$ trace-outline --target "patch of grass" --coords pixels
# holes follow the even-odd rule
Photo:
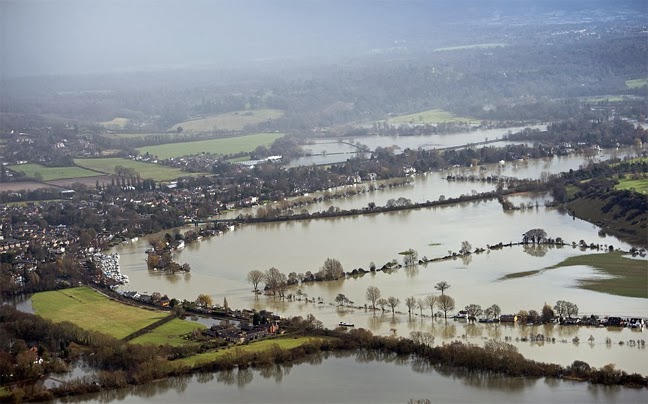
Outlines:
[[[25,174],[30,177],[34,177],[38,172],[41,176],[43,181],[88,177],[101,175],[101,174],[79,167],[49,167],[33,163],[31,164],[14,165],[6,167],[13,171],[26,173]]]
[[[116,338],[122,338],[167,316],[168,313],[134,307],[111,300],[105,296],[87,287],[35,293],[32,298],[33,306],[36,314],[56,322],[68,321],[75,324],[84,329],[98,331],[112,336]]]
[[[236,349],[240,349],[244,352],[249,353],[259,352],[271,349],[276,345],[283,349],[291,349],[305,344],[317,339],[321,340],[325,338],[303,337],[294,338],[292,337],[279,337],[281,338],[267,339],[259,341],[246,345],[238,345],[232,348],[226,349],[221,349],[217,351],[207,352],[176,360],[171,363],[175,366],[190,367],[194,367],[200,364],[211,362],[229,353],[233,355]]]
[[[443,244],[439,243],[430,243],[427,245],[432,246],[440,246]]]
[[[611,252],[613,253],[592,254],[570,257],[558,264],[551,267],[546,268],[547,270],[556,268],[580,265],[587,265],[613,277],[605,279],[585,279],[579,281],[579,287],[585,289],[610,294],[629,297],[648,298],[648,261],[640,259],[632,259],[624,257],[622,252]]]
[[[457,116],[447,111],[440,109],[431,109],[433,110],[422,111],[417,113],[389,118],[388,121],[391,124],[434,124],[444,122],[458,122],[479,123],[479,121],[471,118]]]
[[[63,200],[61,199],[49,199],[47,200],[30,201],[26,201],[10,202],[6,203],[7,206],[26,206],[31,203],[35,205],[40,206],[44,204],[54,202],[59,202]]]
[[[491,48],[504,47],[508,46],[508,44],[502,43],[487,43],[485,44],[476,44],[460,46],[438,48],[434,49],[435,52],[446,51],[460,50],[481,49],[487,49]]]
[[[141,162],[128,159],[116,158],[93,158],[89,159],[74,159],[76,165],[108,174],[114,174],[115,165],[133,169],[140,174],[142,179],[152,179],[158,181],[166,181],[175,179],[179,177],[195,175],[183,171],[179,169],[157,164]]]
[[[4,397],[8,397],[11,396],[11,391],[6,387],[0,387],[0,398]]]
[[[638,79],[626,80],[625,85],[626,83],[626,87],[631,88],[637,88],[641,87],[646,86],[648,85],[648,78],[644,78],[642,79]]]
[[[178,133],[172,133],[110,133],[102,134],[99,136],[109,139],[143,139],[149,136],[166,136],[175,135]]]
[[[261,133],[257,134],[235,137],[187,142],[175,143],[137,148],[141,154],[148,153],[162,159],[177,157],[194,154],[198,154],[202,152],[208,152],[220,155],[244,152],[251,152],[259,146],[269,146],[277,139],[283,136],[283,134],[277,133]]]
[[[528,270],[530,271],[525,271],[508,274],[498,280],[505,280],[519,278],[530,276],[537,274],[541,272],[540,270]]]
[[[624,179],[620,180],[619,184],[615,186],[615,189],[624,190],[633,190],[638,193],[647,194],[648,192],[648,178],[643,178],[633,179],[631,175],[626,175]]]
[[[235,111],[183,122],[174,125],[170,130],[175,132],[178,127],[182,127],[184,132],[210,132],[220,130],[241,130],[248,125],[255,125],[270,120],[279,118],[284,115],[284,111],[273,109],[262,109],[260,110],[249,110]]]
[[[195,329],[205,329],[205,326],[199,323],[178,319],[176,318],[156,328],[150,332],[133,339],[131,342],[137,344],[144,344],[163,345],[167,344],[173,346],[194,345],[198,342],[188,340],[183,338],[182,337],[193,332]]]

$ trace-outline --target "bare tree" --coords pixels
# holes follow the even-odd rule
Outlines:
[[[406,297],[405,303],[408,309],[408,313],[411,317],[412,310],[416,307],[416,299],[412,296],[407,298]]]
[[[277,268],[273,267],[267,270],[264,276],[266,287],[268,289],[273,293],[273,296],[276,295],[277,290],[279,287],[282,280],[281,273]]]
[[[366,298],[371,304],[374,311],[376,310],[376,302],[380,299],[381,295],[381,292],[379,288],[375,286],[369,286],[367,289],[366,294]]]
[[[427,309],[427,304],[425,300],[423,299],[418,299],[416,303],[418,308],[419,308],[421,318],[423,315],[423,311],[426,307]]]
[[[463,241],[461,244],[461,248],[459,252],[461,254],[468,254],[471,252],[472,248],[471,244],[467,241]]]
[[[410,248],[404,253],[404,257],[403,261],[405,266],[408,267],[414,266],[418,264],[418,253],[417,251]]]
[[[433,319],[434,315],[434,309],[436,305],[437,301],[437,296],[431,295],[429,295],[425,297],[425,302],[428,308],[430,308],[431,312],[431,316]]]
[[[392,315],[393,314],[395,313],[395,308],[400,304],[400,300],[399,299],[392,296],[391,296],[387,298],[387,302],[392,311]]]
[[[384,313],[385,310],[385,307],[388,306],[389,303],[388,302],[385,298],[381,298],[377,300],[377,305],[381,307],[381,309]]]
[[[434,287],[441,292],[442,296],[444,295],[444,291],[450,288],[451,286],[450,284],[445,281],[440,281],[442,282],[438,282]]]
[[[444,317],[447,321],[447,313],[455,309],[455,300],[451,297],[448,295],[441,295],[438,299],[437,304],[437,308],[442,311],[443,311],[444,315]]]
[[[523,234],[523,243],[528,243],[529,241],[535,244],[536,243],[540,243],[546,240],[547,236],[546,230],[538,228],[536,229],[532,229]]]
[[[339,307],[345,305],[348,300],[348,298],[343,294],[341,293],[336,296],[335,300]]]
[[[483,311],[480,305],[475,304],[471,304],[467,306],[463,309],[467,312],[468,320],[470,322],[475,322],[478,316],[480,316],[483,312]]]
[[[254,290],[255,294],[258,290],[258,285],[263,281],[265,276],[263,272],[259,270],[251,270],[247,275],[246,280],[253,285]]]

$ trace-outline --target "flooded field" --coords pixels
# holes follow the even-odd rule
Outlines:
[[[520,403],[546,402],[595,403],[622,402],[642,402],[646,391],[637,389],[590,385],[578,382],[542,379],[511,378],[467,372],[439,367],[434,367],[420,360],[377,353],[361,351],[346,353],[325,353],[313,355],[296,364],[273,366],[261,369],[240,369],[217,373],[203,373],[191,376],[177,377],[143,385],[108,391],[87,396],[68,398],[58,402],[77,403],[92,401],[129,403],[168,402],[201,403],[215,401],[233,403],[293,403],[316,402],[339,403],[355,402],[364,403],[404,403],[411,399],[428,399],[434,402],[454,403],[506,401]],[[390,383],[376,383],[379,379]]]

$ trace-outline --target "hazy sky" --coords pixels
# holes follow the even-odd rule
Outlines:
[[[553,4],[557,6],[579,4],[586,8],[591,3],[616,4],[610,0],[399,0],[176,0],[0,0],[0,67],[4,77],[47,74],[100,72],[207,64],[230,67],[233,63],[272,59],[332,58],[367,51],[376,47],[388,47],[398,39],[425,39],[470,28],[471,19],[501,18],[501,12],[516,8],[518,12],[533,13],[533,6]],[[443,27],[455,23],[449,30]]]
[[[397,16],[392,13],[397,4],[384,2],[266,1],[162,1],[150,0],[108,1],[102,0],[66,1],[0,0],[2,31],[2,70],[8,76],[73,72],[93,72],[175,65],[216,64],[235,61],[300,56],[325,56],[329,52],[337,53],[371,47],[373,42],[379,42],[374,29],[365,30],[364,26],[377,24],[372,18],[383,20],[383,16],[391,14],[396,25],[409,14],[407,5],[420,6],[421,2],[405,2]],[[384,32],[387,37],[393,29],[385,26]]]

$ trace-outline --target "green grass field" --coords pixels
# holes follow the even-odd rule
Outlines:
[[[388,123],[397,125],[398,124],[405,124],[409,123],[416,124],[434,124],[444,122],[467,122],[473,124],[477,124],[480,122],[471,118],[457,116],[447,111],[440,109],[433,109],[431,110],[423,111],[412,114],[393,117],[388,119]]]
[[[192,333],[196,329],[205,329],[206,327],[199,323],[178,319],[176,318],[156,328],[150,332],[134,339],[130,342],[138,344],[146,344],[163,345],[167,344],[173,346],[194,345],[198,343],[190,341],[182,338],[184,335]]]
[[[283,136],[283,134],[277,133],[261,133],[257,134],[236,137],[188,142],[166,144],[162,145],[144,147],[137,149],[141,154],[148,153],[163,159],[207,152],[222,155],[243,152],[251,152],[259,146],[269,146],[277,139]]]
[[[8,166],[12,171],[25,173],[27,176],[34,177],[38,172],[42,176],[42,180],[45,181],[96,176],[102,175],[99,173],[95,172],[79,167],[48,167],[38,164],[24,164],[20,165],[16,165]]]
[[[485,44],[478,44],[459,46],[438,48],[434,49],[434,52],[449,51],[459,50],[482,49],[487,49],[491,48],[504,47],[508,46],[508,44],[502,43],[487,43]]]
[[[279,118],[283,116],[284,112],[280,110],[270,109],[263,109],[259,110],[247,110],[224,113],[199,119],[192,120],[179,123],[169,129],[174,132],[178,127],[182,127],[184,131],[191,132],[209,132],[219,130],[241,130],[247,125],[255,125],[265,121]]]
[[[585,279],[579,280],[578,287],[584,289],[610,294],[629,297],[648,298],[648,261],[623,257],[623,253],[619,252],[611,252],[613,253],[591,254],[570,257],[556,265],[540,270],[525,271],[506,275],[500,280],[512,279],[534,275],[544,271],[562,267],[585,265],[596,269],[612,277],[605,279]]]
[[[33,295],[32,300],[35,313],[54,322],[69,321],[84,329],[98,331],[117,338],[122,338],[138,330],[147,326],[169,314],[165,312],[144,309],[131,306],[114,301],[87,287],[37,293]]]
[[[115,118],[110,121],[100,122],[100,126],[101,125],[108,128],[122,128],[126,126],[126,125],[130,123],[130,119],[117,117],[118,118]]]
[[[148,136],[169,136],[176,135],[175,131],[174,133],[107,133],[99,135],[100,136],[109,139],[142,139]]]
[[[307,343],[315,339],[322,339],[324,338],[302,337],[295,338],[291,337],[280,337],[282,338],[267,339],[252,343],[248,345],[238,345],[234,348],[225,349],[221,349],[217,351],[207,352],[176,360],[171,363],[175,366],[188,367],[193,367],[200,364],[211,362],[229,353],[234,353],[236,349],[240,349],[244,352],[248,353],[264,351],[270,349],[275,345],[277,345],[283,349],[291,349]]]
[[[133,169],[140,174],[142,179],[152,179],[158,181],[166,181],[175,179],[179,177],[195,175],[195,174],[188,173],[176,168],[167,167],[159,164],[146,163],[128,159],[116,158],[97,158],[93,159],[75,159],[75,163],[79,166],[109,174],[114,174],[115,165]]]
[[[638,79],[626,80],[626,83],[625,83],[628,88],[637,88],[648,85],[648,78],[644,78],[642,79]]]
[[[615,189],[624,190],[629,190],[633,189],[636,192],[644,194],[648,194],[648,178],[632,179],[632,175],[626,175],[626,179],[620,180],[619,184],[615,186]]]

